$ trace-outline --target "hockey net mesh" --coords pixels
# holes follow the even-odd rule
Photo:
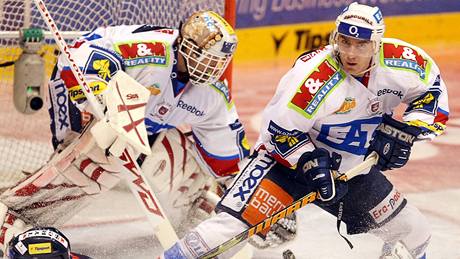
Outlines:
[[[14,65],[8,65],[17,60],[22,51],[17,37],[9,36],[4,32],[16,32],[23,27],[41,28],[47,30],[46,26],[32,0],[0,0],[0,32],[3,33],[0,38],[0,189],[12,186],[22,177],[35,171],[46,163],[53,151],[50,139],[49,120],[46,102],[43,108],[35,114],[25,115],[15,110],[12,97],[13,93],[13,77]],[[61,1],[47,0],[45,3],[61,32],[75,32],[90,31],[99,26],[141,24],[152,24],[162,26],[178,27],[181,21],[197,10],[212,10],[224,15],[225,0],[84,0],[65,0]],[[51,39],[47,39],[39,53],[44,57],[46,65],[46,79],[49,78],[58,53],[57,47]]]

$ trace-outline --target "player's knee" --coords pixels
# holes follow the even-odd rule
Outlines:
[[[189,232],[178,242],[169,249],[164,252],[159,258],[169,259],[174,258],[187,259],[196,258],[217,246],[232,238],[246,229],[247,229],[247,225],[241,221],[229,214],[224,212],[220,212],[215,216],[199,224],[196,228]],[[220,258],[229,258],[235,254],[241,249],[245,242],[242,242],[223,254],[218,256]],[[212,232],[208,229],[219,229],[219,231]]]
[[[424,215],[415,207],[409,204],[407,204],[393,219],[380,228],[370,232],[382,238],[385,243],[383,249],[383,253],[398,242],[402,242],[412,256],[417,259],[421,258],[425,255],[425,251],[429,243],[431,234],[431,230],[428,222]]]

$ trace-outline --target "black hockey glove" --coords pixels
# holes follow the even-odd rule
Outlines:
[[[393,119],[390,115],[385,114],[380,125],[377,128],[374,133],[367,151],[366,158],[374,150],[379,156],[378,162],[375,166],[381,171],[390,170],[395,168],[399,168],[405,165],[409,159],[413,143],[421,132],[421,129]]]
[[[306,177],[307,181],[312,182],[313,186],[319,193],[319,200],[331,204],[344,196],[347,190],[341,183],[340,194],[336,194],[339,193],[334,180],[332,170],[338,170],[341,160],[341,156],[336,153],[332,153],[332,158],[326,149],[318,148],[310,152],[306,152],[299,158],[296,169]]]

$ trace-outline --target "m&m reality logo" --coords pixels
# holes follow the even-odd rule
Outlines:
[[[140,66],[151,65],[168,65],[168,56],[167,47],[166,43],[162,42],[136,42],[134,43],[129,43],[119,44],[117,47],[118,52],[120,53],[124,60],[124,65],[128,67]]]
[[[410,47],[402,45],[397,45],[390,43],[384,43],[383,46],[383,62],[385,66],[396,68],[409,70],[414,72],[419,75],[420,79],[425,80],[427,77],[426,73],[430,64],[428,60],[421,55],[414,49]]]
[[[310,118],[314,114],[325,98],[334,88],[336,86],[341,83],[345,77],[342,71],[340,71],[332,65],[332,61],[325,59],[303,82],[298,88],[296,93],[291,100],[289,107],[290,107],[300,112],[304,117]]]

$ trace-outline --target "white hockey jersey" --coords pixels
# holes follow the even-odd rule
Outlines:
[[[238,118],[236,110],[227,87],[222,81],[208,86],[194,86],[189,83],[187,78],[182,78],[176,66],[178,51],[175,43],[179,34],[178,30],[147,25],[134,25],[99,28],[75,42],[71,49],[75,61],[80,67],[94,93],[98,94],[103,91],[111,77],[120,69],[124,71],[150,90],[151,95],[146,107],[145,122],[148,134],[152,135],[164,130],[186,124],[190,125],[200,154],[216,175],[221,176],[236,172],[238,161],[249,154],[249,147],[245,137],[244,129]],[[53,134],[53,143],[56,145],[61,142],[70,130],[79,132],[82,125],[86,103],[84,94],[62,55],[50,81],[50,113],[52,120],[51,127]]]
[[[375,67],[359,80],[344,71],[333,56],[331,45],[299,57],[294,66],[284,75],[279,83],[276,93],[263,112],[261,132],[255,149],[265,148],[281,163],[287,166],[295,166],[299,158],[304,152],[312,150],[316,147],[322,147],[342,155],[342,162],[340,170],[345,171],[363,161],[373,132],[381,120],[383,113],[391,114],[399,104],[404,103],[408,105],[403,117],[404,121],[416,126],[421,127],[423,131],[419,138],[431,138],[442,133],[445,127],[449,112],[446,86],[441,78],[439,69],[431,58],[422,50],[405,42],[394,39],[384,39]]]

